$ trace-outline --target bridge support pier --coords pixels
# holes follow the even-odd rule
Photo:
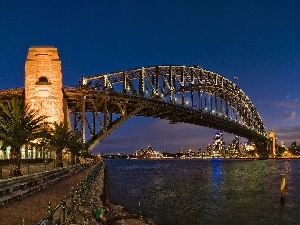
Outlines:
[[[85,95],[82,99],[82,132],[81,130],[82,134],[82,137],[83,143],[86,143],[86,134],[85,136],[86,131],[85,126],[86,122],[85,111],[85,105],[86,97]]]
[[[269,153],[270,157],[275,157],[276,155],[276,141],[275,132],[272,130],[270,131],[268,136],[270,140],[269,145]]]

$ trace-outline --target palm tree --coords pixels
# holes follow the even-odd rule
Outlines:
[[[45,152],[48,151],[49,151],[51,134],[50,133],[51,129],[50,124],[43,125],[41,132],[41,138],[38,139],[35,143],[30,145],[31,147],[35,147],[38,150],[43,152],[43,157],[45,157]]]
[[[38,111],[32,110],[30,108],[23,99],[14,98],[10,101],[6,101],[0,105],[0,139],[3,143],[3,146],[10,146],[10,176],[17,176],[21,175],[21,147],[39,138],[43,137],[45,127],[47,127],[47,122],[45,122],[46,116],[42,116],[38,115]]]
[[[62,122],[58,123],[56,122],[55,121],[54,126],[51,130],[51,135],[49,145],[55,149],[56,158],[57,162],[57,164],[56,162],[57,167],[63,167],[62,157],[63,153],[63,150],[68,148],[70,141],[71,140],[72,140],[73,135],[73,131],[71,130],[66,122]]]
[[[86,144],[82,141],[81,134],[78,132],[73,132],[73,134],[71,138],[70,139],[68,146],[68,150],[71,154],[71,159],[73,166],[77,160],[78,156],[83,155],[87,148]]]

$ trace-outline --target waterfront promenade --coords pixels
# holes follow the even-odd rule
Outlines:
[[[80,171],[50,187],[32,195],[26,197],[18,201],[13,202],[0,208],[0,212],[1,224],[5,225],[9,225],[22,224],[23,219],[25,225],[29,225],[38,224],[39,221],[46,216],[46,214],[48,207],[48,202],[50,201],[52,206],[56,206],[61,201],[64,194],[69,194],[71,187],[75,187],[85,174],[94,167],[90,167]],[[7,174],[8,166],[3,166],[3,174]],[[32,166],[37,170],[37,168],[42,168],[38,163],[36,166]],[[26,169],[27,165],[23,165],[21,170]]]
[[[94,169],[95,165],[85,168],[45,189],[14,202],[12,202],[0,208],[0,217],[2,225],[13,225],[17,224],[32,225],[38,224],[46,215],[48,208],[48,203],[50,200],[52,208],[53,208],[61,202],[64,195],[68,195],[70,193],[71,187],[75,187],[83,178],[86,174]],[[110,204],[107,202],[105,203],[109,210],[106,214],[109,224],[133,224],[152,224],[151,222],[138,218],[138,216],[128,213],[120,206]],[[96,205],[103,208],[102,196],[104,188],[104,166],[100,172],[90,191],[89,200],[92,199]],[[88,219],[90,224],[99,224],[93,219],[93,215],[90,214]],[[3,166],[3,174],[6,174],[8,166]],[[39,168],[37,164],[35,168]],[[86,211],[86,209],[82,209],[82,211]],[[78,220],[78,224],[82,224]]]

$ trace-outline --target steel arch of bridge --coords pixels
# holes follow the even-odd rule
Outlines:
[[[102,140],[116,128],[133,115],[166,119],[173,123],[183,122],[217,129],[253,140],[265,142],[267,139],[266,131],[261,118],[254,105],[246,94],[234,83],[228,79],[216,73],[204,69],[197,66],[176,66],[167,65],[159,66],[143,67],[135,69],[103,74],[93,76],[83,77],[76,89],[69,88],[64,88],[66,98],[68,107],[73,112],[74,118],[74,129],[78,129],[82,132],[84,140],[90,139],[87,142],[92,149]]]

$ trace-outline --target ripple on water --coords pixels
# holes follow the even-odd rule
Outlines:
[[[220,159],[216,160],[208,159],[172,160],[107,160],[109,192],[111,201],[119,204],[133,211],[140,212],[139,203],[141,203],[142,211],[144,215],[152,219],[157,225],[214,224],[231,224],[235,225],[246,224],[299,224],[300,214],[300,191],[300,160],[232,160]],[[282,173],[286,174],[286,184],[287,184],[285,205],[280,205],[280,177]]]

